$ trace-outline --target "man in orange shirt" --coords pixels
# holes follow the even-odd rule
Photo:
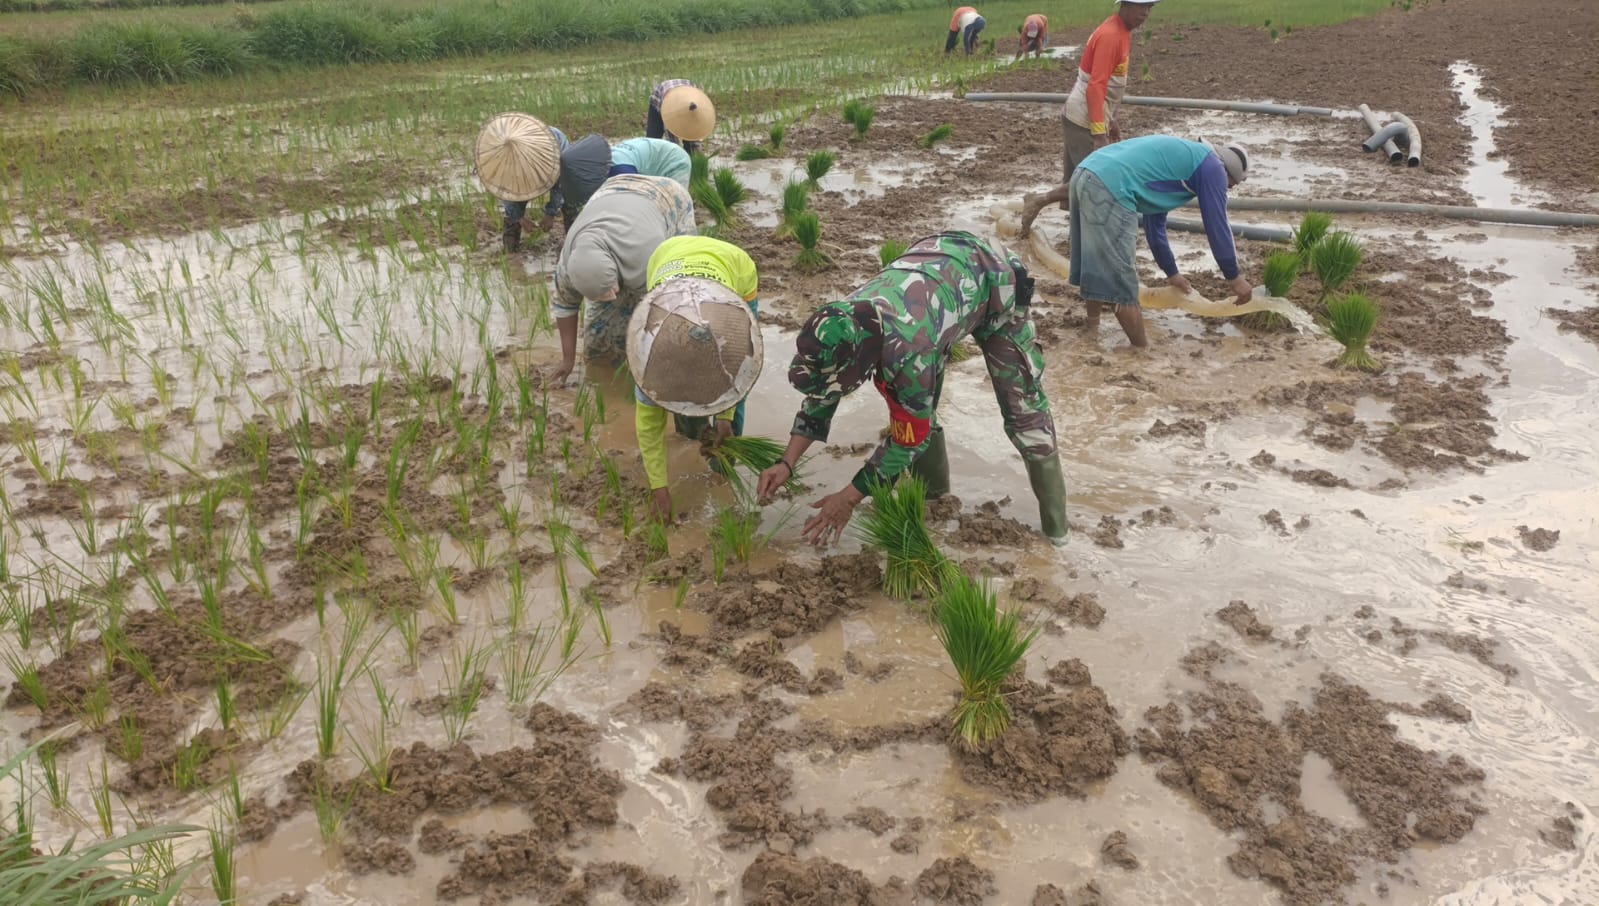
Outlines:
[[[951,53],[958,42],[962,42],[967,56],[973,52],[978,35],[986,25],[985,20],[979,15],[974,7],[964,6],[955,10],[950,23],[950,27],[945,50],[946,54]]]
[[[1047,194],[1026,196],[1021,225],[1025,235],[1041,208],[1050,203],[1059,202],[1063,211],[1068,207],[1069,183],[1078,164],[1095,150],[1121,138],[1116,113],[1127,87],[1132,34],[1148,19],[1156,0],[1119,0],[1117,12],[1097,27],[1084,47],[1076,81],[1062,110],[1064,141],[1063,183]]]
[[[1048,45],[1048,21],[1045,15],[1037,13],[1027,16],[1019,30],[1021,38],[1015,60],[1020,60],[1027,53],[1031,51],[1034,55],[1035,59],[1041,56],[1042,52]]]

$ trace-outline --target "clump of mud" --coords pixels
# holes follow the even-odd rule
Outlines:
[[[1016,519],[1002,515],[1000,511],[1001,502],[990,501],[982,504],[974,511],[959,513],[959,527],[951,540],[960,545],[974,547],[1018,548],[1026,546],[1036,535],[1032,530]]]
[[[1089,535],[1097,546],[1110,549],[1124,549],[1124,544],[1120,537],[1120,521],[1108,514],[1102,516],[1098,525]]]
[[[959,906],[978,906],[988,897],[997,893],[993,873],[976,865],[964,855],[939,859],[918,875],[914,885],[917,895],[925,901],[940,904],[955,904]]]
[[[1494,657],[1498,644],[1496,640],[1470,634],[1443,630],[1419,630],[1405,624],[1396,617],[1390,617],[1389,635],[1398,641],[1398,653],[1407,655],[1419,647],[1423,639],[1433,642],[1458,653],[1466,654],[1481,664],[1500,674],[1507,683],[1520,672],[1515,666],[1499,661]],[[1374,630],[1366,636],[1371,641],[1380,641],[1382,635]]]
[[[1242,687],[1210,676],[1215,657],[1189,660],[1187,669],[1206,682],[1205,689],[1149,711],[1136,739],[1145,759],[1163,763],[1157,775],[1165,783],[1189,794],[1219,828],[1237,832],[1241,843],[1227,861],[1240,876],[1262,879],[1275,886],[1292,906],[1343,902],[1343,893],[1365,861],[1393,862],[1419,840],[1452,843],[1467,834],[1484,810],[1460,789],[1480,784],[1485,774],[1458,757],[1425,751],[1401,739],[1386,714],[1396,709],[1335,675],[1325,674],[1308,708],[1291,703],[1279,723],[1267,719],[1259,699]],[[1299,788],[1306,754],[1317,753],[1329,763],[1340,787],[1364,818],[1364,827],[1342,827],[1307,809]]]
[[[1544,842],[1558,849],[1572,851],[1577,850],[1577,822],[1581,821],[1583,813],[1574,803],[1568,801],[1565,805],[1566,814],[1554,817],[1548,828],[1540,830],[1539,835]]]
[[[812,904],[832,906],[909,906],[912,897],[903,880],[894,877],[881,888],[874,885],[859,871],[821,857],[802,861],[791,855],[768,850],[761,853],[744,873],[741,880],[744,902],[753,906],[789,906],[793,904]]]
[[[1225,607],[1215,613],[1216,618],[1233,629],[1241,636],[1251,641],[1267,641],[1273,638],[1274,628],[1260,621],[1255,611],[1243,600],[1233,600]]]
[[[1095,882],[1091,881],[1074,891],[1069,895],[1053,884],[1044,884],[1037,887],[1031,900],[1031,906],[1105,906],[1106,902],[1101,891]]]
[[[1207,428],[1207,423],[1201,419],[1185,417],[1169,423],[1157,418],[1147,432],[1148,436],[1155,438],[1166,438],[1175,436],[1186,437],[1203,441]]]
[[[699,596],[712,622],[711,635],[721,640],[764,629],[781,639],[816,631],[841,614],[861,609],[869,595],[881,585],[882,573],[878,555],[871,552],[825,558],[816,566],[784,562],[767,573],[727,581]]]
[[[1016,581],[1011,587],[1011,597],[1019,601],[1038,604],[1071,623],[1089,628],[1097,628],[1104,620],[1106,613],[1094,592],[1085,592],[1074,595],[1068,595],[1052,584],[1032,577],[1024,577]]]
[[[1519,525],[1517,529],[1522,544],[1531,550],[1538,552],[1545,552],[1555,547],[1559,540],[1560,531],[1542,528],[1532,529],[1525,525]]]
[[[1136,870],[1140,865],[1138,858],[1130,851],[1127,836],[1124,832],[1118,830],[1111,833],[1103,842],[1101,848],[1101,859],[1107,864],[1113,865],[1129,871]]]
[[[1599,345],[1599,306],[1576,311],[1570,311],[1554,309],[1545,309],[1544,312],[1559,323],[1559,329],[1564,332],[1574,332]]]

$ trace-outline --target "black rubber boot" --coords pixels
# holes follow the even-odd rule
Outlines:
[[[506,220],[502,236],[503,249],[507,254],[519,251],[521,235],[521,225],[519,221]]]
[[[1042,531],[1055,546],[1062,546],[1067,542],[1068,528],[1064,481],[1058,454],[1042,460],[1025,462],[1030,484],[1038,502]]]
[[[941,426],[932,429],[927,447],[922,454],[912,465],[910,470],[912,474],[922,479],[927,489],[926,498],[931,501],[949,493],[951,489],[950,472],[944,430]]]

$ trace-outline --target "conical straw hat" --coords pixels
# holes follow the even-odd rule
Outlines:
[[[711,134],[715,124],[715,107],[707,95],[698,88],[691,86],[679,86],[668,91],[661,103],[661,118],[667,130],[682,141],[701,141]]]
[[[710,416],[729,409],[752,391],[764,361],[763,343],[755,315],[736,293],[716,281],[695,277],[681,277],[667,281],[647,294],[636,306],[629,323],[627,342],[628,361],[634,380],[645,395],[664,409],[684,416]]]
[[[475,169],[478,177],[486,189],[503,201],[525,202],[546,194],[556,183],[560,172],[559,145],[553,132],[539,119],[523,113],[502,113],[489,120],[478,134],[474,148]]]

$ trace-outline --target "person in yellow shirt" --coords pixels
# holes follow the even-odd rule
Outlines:
[[[630,363],[636,350],[660,337],[656,335],[646,340],[641,334],[658,326],[661,314],[690,292],[707,301],[736,298],[747,305],[752,318],[740,324],[727,319],[707,321],[696,330],[728,332],[704,337],[718,350],[747,350],[745,357],[758,363],[761,339],[753,317],[758,308],[758,270],[748,254],[731,243],[704,236],[680,236],[667,239],[657,247],[647,263],[648,292],[639,307],[649,313],[634,320],[629,333]],[[672,516],[666,449],[667,417],[674,403],[658,403],[646,393],[645,386],[653,386],[651,373],[635,364],[635,424],[637,440],[652,494],[651,509],[654,516],[670,523]],[[698,440],[713,421],[719,437],[743,435],[744,397],[753,386],[756,371],[742,367],[742,359],[729,367],[737,372],[726,391],[718,387],[706,388],[705,395],[718,400],[718,390],[738,401],[712,418],[672,412],[677,434]],[[710,287],[695,287],[703,281],[709,281]],[[730,335],[742,331],[745,336]]]

